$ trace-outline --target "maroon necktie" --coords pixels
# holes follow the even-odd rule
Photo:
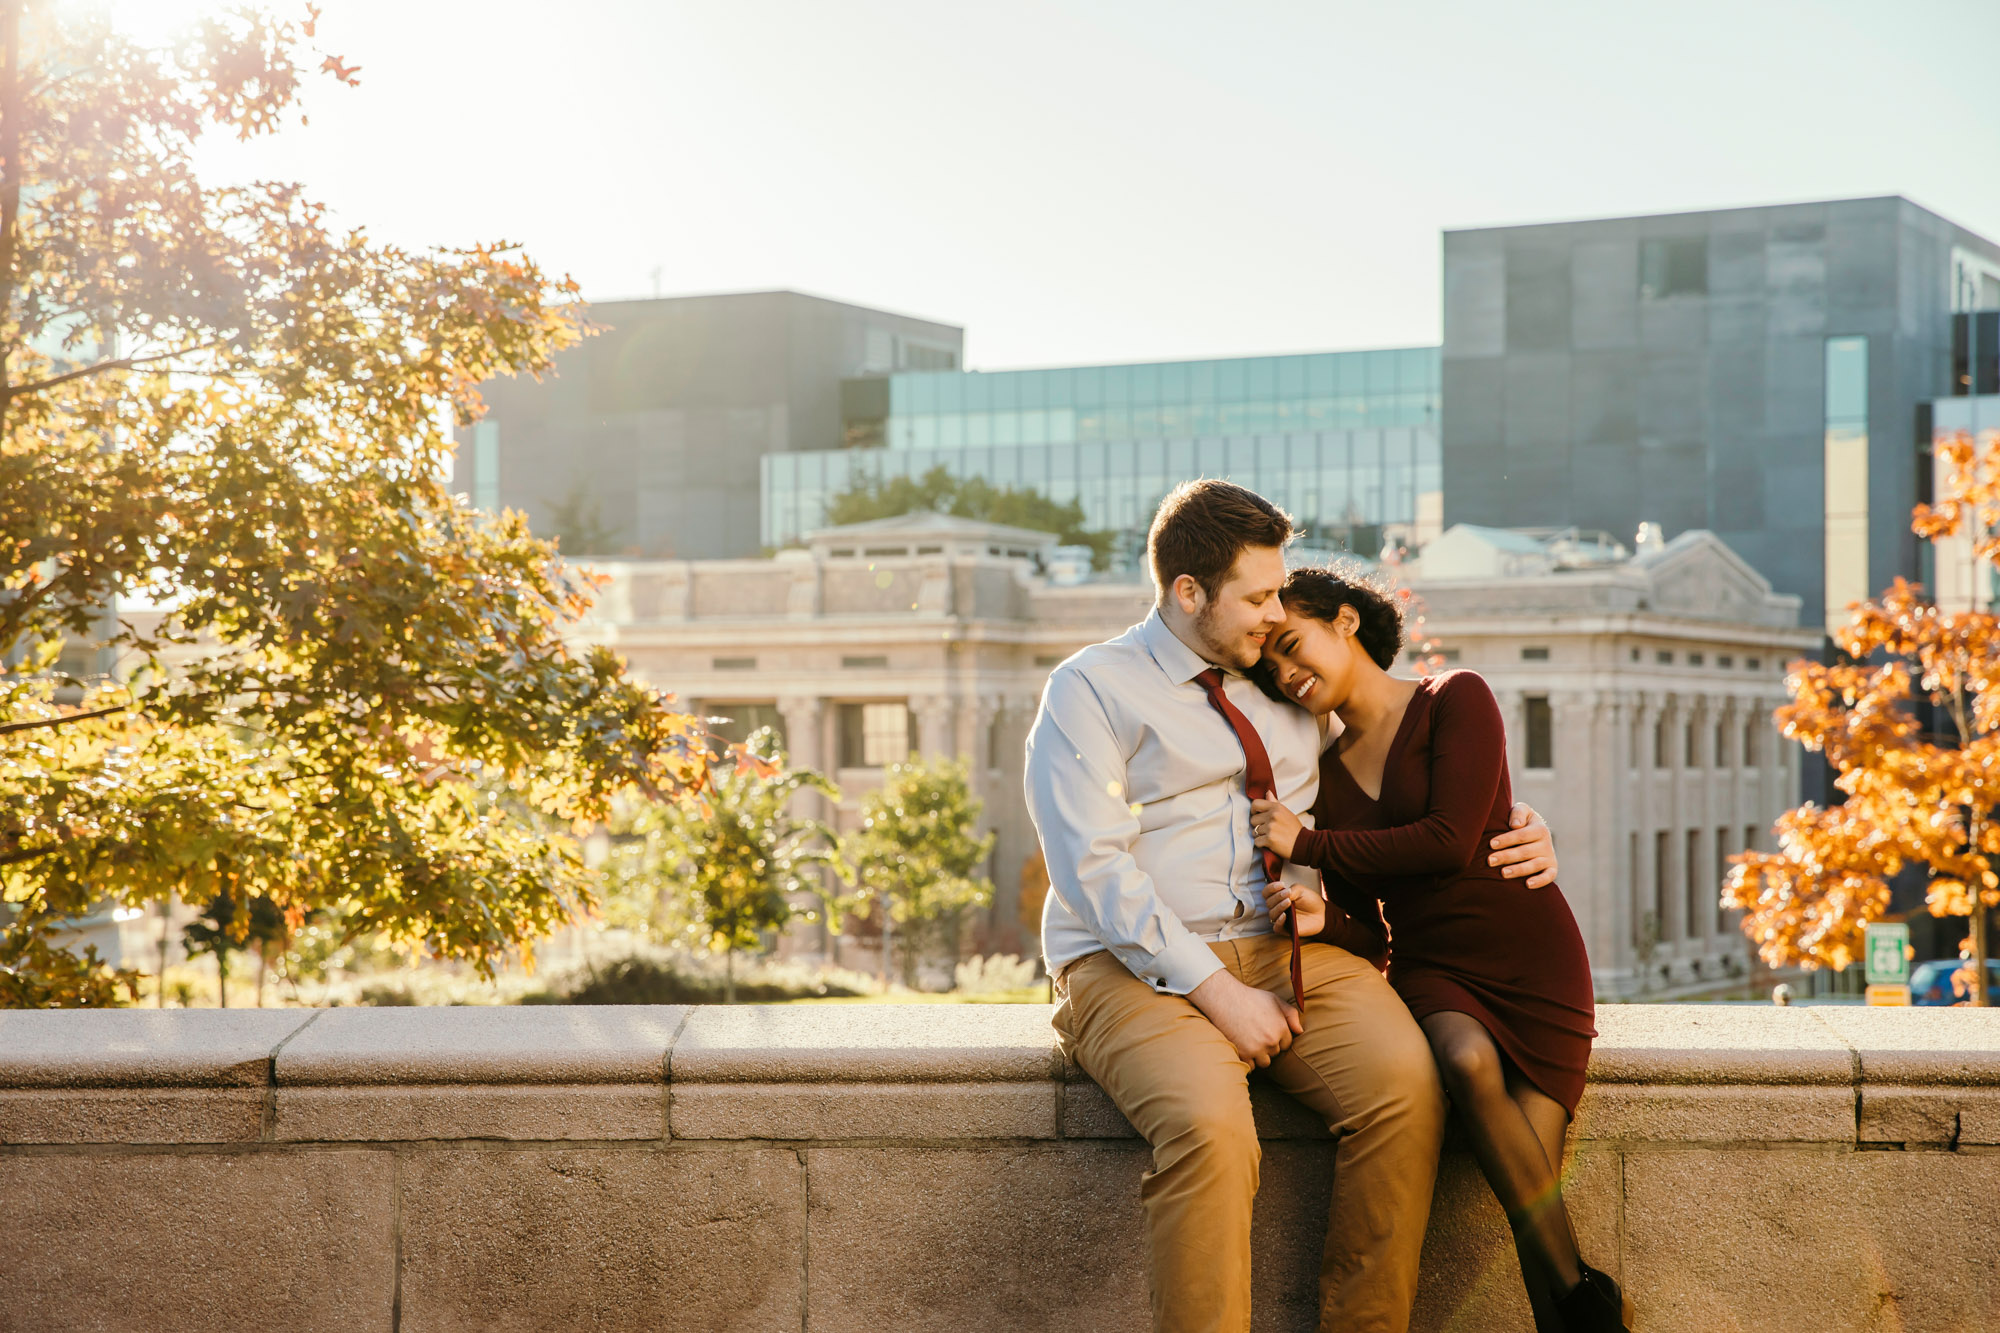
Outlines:
[[[1227,697],[1223,687],[1224,676],[1220,669],[1212,667],[1197,674],[1193,679],[1204,688],[1212,705],[1223,715],[1237,735],[1244,753],[1246,794],[1252,800],[1275,798],[1274,776],[1268,754],[1254,726]],[[1304,1011],[1301,953],[1296,914],[1287,912],[1287,923],[1290,939],[1290,978],[1295,1004],[1302,1016]],[[1269,883],[1277,884],[1285,860],[1271,848],[1260,848]]]

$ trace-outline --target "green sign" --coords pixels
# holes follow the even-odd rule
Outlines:
[[[1866,980],[1870,985],[1885,984],[1897,985],[1907,984],[1909,977],[1909,928],[1904,923],[1870,923],[1865,928],[1865,954]]]

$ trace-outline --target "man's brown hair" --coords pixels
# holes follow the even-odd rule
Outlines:
[[[1159,506],[1148,533],[1147,554],[1158,597],[1163,600],[1176,579],[1183,574],[1193,577],[1212,600],[1243,549],[1254,546],[1282,547],[1297,534],[1289,515],[1256,493],[1226,480],[1208,478],[1185,482],[1168,494]]]

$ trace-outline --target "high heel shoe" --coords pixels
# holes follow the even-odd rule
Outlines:
[[[1585,1264],[1581,1266],[1582,1276],[1577,1285],[1557,1301],[1557,1310],[1566,1333],[1629,1333],[1627,1305],[1617,1284],[1607,1275]]]

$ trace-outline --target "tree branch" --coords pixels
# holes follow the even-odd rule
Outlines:
[[[69,723],[92,719],[130,710],[134,706],[128,703],[115,705],[87,712],[72,713],[46,718],[0,724],[0,736],[36,729],[64,725]]]
[[[215,339],[201,344],[143,356],[119,358],[96,363],[18,386],[0,387],[0,395],[8,399],[17,396],[40,392],[69,381],[115,370],[128,370],[141,365],[149,364],[200,351],[217,345],[223,340]]]

